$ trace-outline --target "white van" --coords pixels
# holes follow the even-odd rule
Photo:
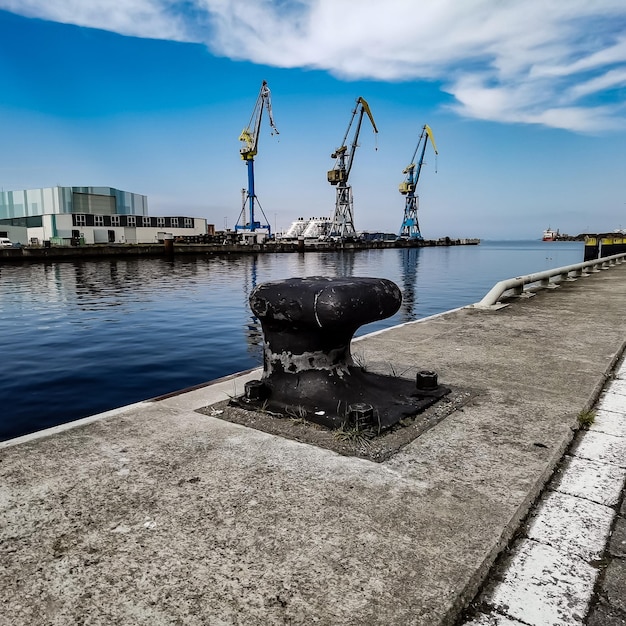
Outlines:
[[[0,248],[5,247],[13,247],[13,245],[10,239],[5,237],[0,237]]]

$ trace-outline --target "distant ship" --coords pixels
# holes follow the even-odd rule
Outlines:
[[[545,241],[556,241],[559,235],[559,231],[554,231],[550,228],[549,228],[545,230],[544,229],[542,240]]]

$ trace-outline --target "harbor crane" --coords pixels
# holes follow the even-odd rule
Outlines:
[[[241,158],[246,162],[248,177],[248,188],[242,190],[243,199],[241,212],[235,230],[254,233],[258,229],[266,230],[271,235],[271,228],[267,219],[263,212],[255,192],[254,167],[254,158],[257,154],[259,138],[263,109],[267,109],[269,121],[272,130],[271,134],[279,134],[273,119],[270,90],[266,81],[263,81],[257,100],[247,127],[243,129],[239,138],[243,144],[240,149]],[[255,217],[255,207],[256,203],[260,207],[267,224],[261,224]],[[247,223],[240,224],[245,214],[246,204],[248,205],[249,214]]]
[[[329,237],[342,239],[355,235],[353,208],[352,187],[348,185],[348,181],[358,143],[358,139],[364,114],[367,114],[373,127],[374,133],[378,133],[369,105],[363,98],[359,97],[356,101],[356,106],[352,112],[352,116],[341,145],[330,156],[336,160],[334,167],[328,172],[327,177],[331,185],[336,186],[336,201],[334,215],[330,226]],[[358,113],[358,120],[350,148],[346,144],[349,131]]]
[[[406,237],[419,240],[423,239],[419,226],[417,214],[418,210],[419,198],[416,193],[417,186],[423,164],[427,141],[429,139],[434,149],[435,155],[439,155],[437,149],[432,132],[429,126],[425,124],[422,129],[421,134],[410,164],[403,170],[403,174],[407,175],[406,180],[399,185],[399,189],[400,193],[406,196],[405,204],[404,217],[400,231],[400,237]],[[415,163],[415,159],[421,145],[421,152],[417,166]]]

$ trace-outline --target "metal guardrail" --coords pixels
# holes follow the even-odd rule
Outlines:
[[[540,283],[538,287],[547,288],[556,288],[560,282],[590,274],[586,271],[591,268],[592,272],[598,272],[609,267],[626,261],[626,252],[614,255],[584,262],[509,279],[498,282],[480,301],[471,306],[475,308],[489,308],[495,306],[505,293],[512,291],[512,295],[523,295],[525,286]],[[560,281],[554,281],[550,279],[558,277]]]

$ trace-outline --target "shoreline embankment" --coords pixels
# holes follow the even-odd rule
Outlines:
[[[219,255],[259,253],[292,253],[338,251],[347,250],[351,251],[375,249],[435,247],[440,246],[479,245],[480,239],[454,239],[447,237],[435,240],[426,240],[319,242],[310,243],[302,242],[273,242],[250,244],[224,243],[197,243],[169,242],[149,244],[94,244],[79,246],[28,246],[17,248],[0,249],[0,262],[13,261],[70,260],[93,258],[174,256],[179,255]]]
[[[200,624],[316,624],[445,626],[454,623],[485,580],[491,565],[513,537],[575,436],[580,412],[594,405],[621,354],[626,336],[626,264],[621,264],[492,309],[466,307],[359,338],[357,351],[369,370],[388,374],[391,369],[411,378],[422,368],[436,371],[442,383],[471,393],[471,399],[383,462],[347,455],[229,421],[229,397],[242,392],[244,381],[258,377],[258,371],[119,409],[77,424],[0,444],[0,560],[0,601],[13,626],[72,623]]]

